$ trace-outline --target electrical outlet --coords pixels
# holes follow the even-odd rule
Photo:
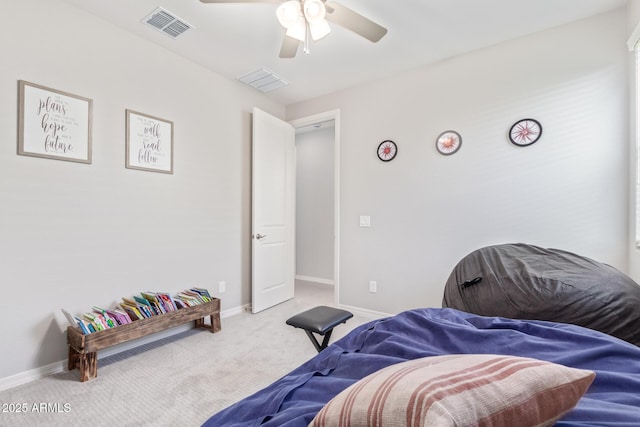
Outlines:
[[[226,292],[226,282],[224,281],[220,281],[219,284],[219,293],[223,293]]]
[[[370,281],[369,284],[369,292],[372,293],[376,293],[377,291],[377,282],[373,281]]]

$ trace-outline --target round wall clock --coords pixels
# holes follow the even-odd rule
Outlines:
[[[398,150],[397,145],[393,141],[389,140],[385,140],[379,144],[377,150],[377,154],[380,160],[387,162],[392,160],[396,157]]]
[[[451,130],[449,130],[444,132],[439,135],[436,141],[436,148],[438,152],[444,155],[451,155],[458,151],[461,145],[462,141],[460,134]]]
[[[533,144],[538,141],[542,133],[542,126],[537,120],[528,118],[526,119],[522,119],[513,124],[509,132],[509,139],[514,145],[521,146],[527,146]]]

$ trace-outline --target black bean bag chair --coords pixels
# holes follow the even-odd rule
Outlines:
[[[603,332],[640,346],[640,286],[630,278],[613,267],[573,253],[555,249],[548,249],[525,244],[503,244],[479,249],[464,257],[453,270],[445,286],[443,306],[481,315],[522,319],[543,320],[575,324]]]

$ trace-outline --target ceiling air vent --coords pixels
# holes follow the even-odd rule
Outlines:
[[[260,69],[239,77],[240,81],[253,87],[265,93],[287,85],[288,85],[288,82],[282,79],[277,75],[271,71],[264,68]]]
[[[142,20],[142,22],[174,38],[185,32],[188,29],[192,28],[192,26],[161,7],[160,6]]]

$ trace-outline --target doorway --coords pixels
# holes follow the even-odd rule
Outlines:
[[[339,173],[339,109],[289,122],[295,127],[296,163],[296,285],[295,294],[313,295],[328,298],[327,303],[339,305]]]

